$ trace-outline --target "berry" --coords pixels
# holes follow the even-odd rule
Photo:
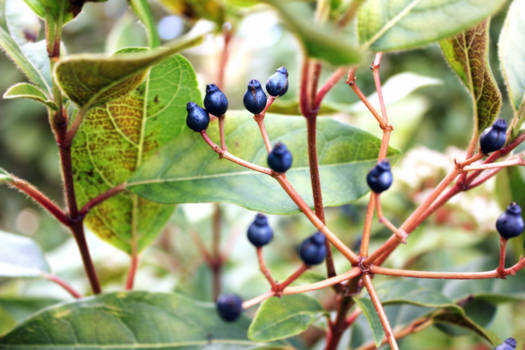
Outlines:
[[[515,339],[513,337],[509,337],[501,344],[497,346],[495,350],[515,350],[516,348],[517,343]]]
[[[263,90],[259,81],[257,80],[251,80],[248,84],[247,90],[243,98],[243,103],[247,110],[254,114],[258,114],[263,111],[266,106],[267,97]]]
[[[507,124],[504,119],[497,119],[493,124],[493,125],[485,129],[480,136],[480,146],[482,153],[487,154],[498,150],[502,148],[506,141],[506,134]]]
[[[498,218],[496,222],[496,227],[498,232],[504,239],[508,239],[519,236],[523,231],[525,226],[523,219],[521,215],[521,209],[519,205],[515,203],[511,203],[507,208]]]
[[[204,100],[204,105],[208,113],[217,116],[222,116],[226,111],[228,107],[228,101],[226,97],[222,91],[214,84],[208,84],[206,87],[206,94]]]
[[[254,220],[250,225],[247,232],[247,236],[250,242],[256,247],[261,247],[269,243],[273,238],[273,231],[268,222],[267,217],[263,214],[258,213]]]
[[[200,132],[207,129],[209,122],[209,116],[207,112],[202,108],[193,102],[187,102],[187,117],[186,122],[189,127],[196,132]]]
[[[388,160],[382,160],[368,173],[367,177],[367,181],[368,185],[372,191],[376,193],[380,193],[388,189],[392,185],[393,179],[390,164]]]
[[[315,265],[319,264],[324,260],[326,255],[325,237],[322,233],[318,232],[303,240],[299,248],[299,253],[300,257],[304,264],[309,265]]]
[[[269,154],[268,153],[267,162],[270,168],[274,171],[278,173],[283,173],[287,171],[292,165],[293,159],[292,155],[287,148],[283,143],[278,142],[273,148]]]
[[[288,89],[288,74],[287,69],[283,66],[279,67],[275,73],[271,75],[266,84],[266,90],[268,94],[275,97],[284,95]]]
[[[238,295],[234,294],[223,294],[218,297],[216,302],[217,310],[219,315],[224,321],[228,322],[232,322],[239,318],[242,312],[242,299]]]

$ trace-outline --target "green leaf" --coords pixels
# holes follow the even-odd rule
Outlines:
[[[258,310],[248,330],[248,337],[255,341],[270,341],[287,338],[302,333],[314,322],[321,316],[324,310],[317,300],[309,296],[297,294],[299,295],[286,295],[279,298],[273,297],[265,301]]]
[[[44,91],[35,85],[28,83],[19,83],[12,86],[4,93],[3,98],[7,99],[26,98],[34,100],[43,104],[55,110],[57,108],[54,102],[48,99]]]
[[[72,157],[77,196],[80,205],[111,188],[126,181],[139,166],[161,147],[179,135],[185,123],[187,101],[201,99],[194,71],[189,62],[181,56],[174,56],[153,67],[144,83],[128,94],[89,111],[73,142]],[[94,208],[86,218],[86,225],[103,239],[126,252],[140,251],[150,244],[166,223],[173,211],[173,206],[153,203],[128,192],[111,198]]]
[[[60,302],[60,300],[50,298],[28,297],[20,297],[0,296],[0,335],[4,335],[12,329],[19,323],[26,319],[31,315],[44,308]]]
[[[525,11],[525,0],[514,0],[508,10],[506,18],[500,35],[498,44],[499,48],[498,52],[501,65],[501,70],[505,79],[509,97],[512,106],[519,119],[513,130],[519,130],[522,123],[525,118],[525,48],[523,44],[523,38],[525,35],[525,19],[523,15]]]
[[[50,90],[45,80],[40,72],[34,65],[24,54],[20,48],[17,44],[9,35],[4,29],[0,27],[0,47],[4,50],[6,54],[15,64],[28,78],[28,79],[34,83],[44,91],[50,91]]]
[[[370,48],[375,51],[391,51],[416,48],[454,35],[478,23],[497,12],[505,2],[504,0],[395,0],[367,0],[358,12],[358,30],[360,42],[364,48]]]
[[[102,348],[110,350],[123,349],[203,349],[251,349],[266,345],[251,341],[245,336],[249,321],[245,316],[233,323],[226,323],[219,318],[213,304],[198,302],[179,295],[141,292],[107,294],[49,308],[26,321],[0,340],[0,349],[7,350],[30,348],[44,348],[49,350],[68,349],[84,350]],[[272,344],[276,350],[280,348],[279,344]]]
[[[134,12],[144,25],[147,33],[149,47],[154,48],[160,46],[160,39],[156,27],[155,23],[153,19],[149,5],[147,0],[130,0],[130,4]]]
[[[283,1],[277,0],[262,0],[269,4],[278,11],[285,25],[297,36],[303,47],[307,55],[312,58],[317,58],[334,65],[347,65],[359,63],[361,56],[360,50],[345,35],[333,28],[312,24],[312,19],[309,20],[294,12],[293,9],[283,4]]]
[[[367,298],[354,298],[354,300],[359,307],[362,311],[363,315],[365,316],[369,323],[373,336],[376,347],[379,347],[385,335],[382,325],[376,310],[375,309],[371,300]]]
[[[502,99],[501,94],[496,83],[489,64],[489,19],[488,19],[462,33],[454,37],[442,40],[440,44],[445,58],[467,89],[472,97],[474,121],[475,131],[479,132],[490,126],[499,113],[501,107]]]
[[[267,175],[255,172],[225,160],[220,160],[215,152],[201,139],[200,135],[185,127],[185,132],[153,156],[132,176],[128,183],[129,189],[147,199],[164,203],[209,202],[229,202],[254,210],[270,213],[281,214],[297,212],[297,207],[273,178]],[[318,148],[323,198],[326,206],[337,206],[353,201],[369,191],[365,180],[366,175],[376,162],[380,144],[379,139],[361,130],[331,119],[319,119],[318,124]],[[268,114],[264,120],[270,138],[273,142],[280,141],[284,142],[293,154],[294,160],[293,166],[286,174],[292,184],[310,206],[313,206],[306,148],[306,129],[304,117],[285,117]],[[267,153],[257,127],[249,114],[231,112],[226,117],[225,132],[228,149],[232,154],[254,163],[266,166]],[[210,138],[218,140],[217,126],[213,123],[208,130]],[[391,148],[389,155],[394,158],[399,153]]]
[[[464,314],[461,314],[453,312],[443,312],[432,318],[435,323],[457,326],[469,330],[475,333],[481,337],[485,339],[493,345],[500,343],[500,339],[494,334],[485,329],[470,318]]]
[[[55,67],[54,72],[58,83],[65,94],[81,108],[86,109],[110,101],[126,94],[138,86],[146,75],[146,70],[156,64],[180,51],[197,44],[202,40],[203,35],[182,38],[169,46],[144,53],[131,53],[107,57],[103,55],[74,55],[61,59]]]
[[[0,231],[0,277],[38,277],[51,271],[39,246],[37,245],[29,238]]]

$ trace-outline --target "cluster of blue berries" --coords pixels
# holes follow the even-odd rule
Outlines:
[[[501,344],[496,347],[495,350],[515,350],[516,348],[517,343],[515,339],[511,337],[509,337]]]
[[[209,113],[218,117],[223,117],[228,107],[228,100],[224,93],[214,84],[208,84],[206,87],[206,94],[203,101],[205,108],[204,109],[193,102],[188,102],[186,107],[187,111],[187,117],[186,122],[189,128],[197,132],[200,132],[206,130],[210,122]]]

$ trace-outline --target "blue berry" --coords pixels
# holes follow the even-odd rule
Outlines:
[[[234,294],[223,294],[218,297],[216,303],[217,310],[219,315],[223,320],[228,322],[232,322],[239,318],[242,312],[242,299],[238,295]]]
[[[525,226],[524,221],[521,215],[521,209],[519,205],[515,203],[511,203],[507,208],[498,218],[496,222],[496,227],[498,232],[504,239],[508,239],[519,236],[523,231]]]
[[[315,265],[319,264],[324,261],[326,254],[325,237],[322,233],[318,232],[305,239],[301,244],[299,248],[299,255],[304,264],[309,265]]]
[[[504,119],[497,119],[493,124],[493,125],[484,130],[480,136],[480,146],[482,153],[487,154],[500,149],[503,147],[506,141],[506,134],[507,124]]]
[[[288,74],[287,69],[283,66],[279,67],[275,73],[271,75],[266,84],[266,90],[268,94],[275,97],[284,95],[288,89]]]
[[[264,110],[267,101],[267,97],[263,90],[259,81],[257,80],[251,80],[248,84],[247,90],[243,98],[243,103],[247,110],[254,114],[258,114]]]
[[[209,122],[209,116],[207,112],[202,108],[193,102],[187,102],[187,117],[186,122],[189,127],[196,132],[200,132],[207,129]]]
[[[495,350],[515,350],[516,348],[517,343],[515,339],[513,337],[509,337],[501,344],[497,346]]]
[[[386,190],[391,186],[393,181],[393,177],[391,172],[391,168],[390,164],[388,160],[382,160],[368,173],[367,177],[367,181],[368,185],[372,191],[376,193],[380,193]]]
[[[278,142],[273,148],[269,154],[268,153],[267,162],[270,168],[274,171],[278,173],[283,173],[287,171],[292,165],[293,159],[292,155],[287,148],[283,143]]]
[[[250,242],[256,247],[261,247],[269,243],[273,238],[273,231],[268,222],[267,217],[263,214],[258,213],[254,220],[250,225],[247,232],[247,236]]]
[[[208,84],[206,87],[206,94],[204,100],[204,105],[208,113],[217,116],[222,116],[226,111],[228,107],[228,101],[226,97],[222,91],[214,84]]]

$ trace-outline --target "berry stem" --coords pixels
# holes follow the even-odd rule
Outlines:
[[[457,163],[458,166],[462,168],[475,162],[482,159],[485,156],[480,152],[472,156],[467,156],[467,159],[466,159],[462,162]]]
[[[277,284],[272,277],[271,274],[264,261],[263,252],[262,247],[257,247],[256,251],[260,270],[270,284],[272,291],[274,291],[278,290],[278,286]]]
[[[387,268],[373,265],[370,266],[370,272],[374,274],[378,274],[391,276],[415,278],[436,279],[456,279],[465,280],[482,279],[499,278],[503,276],[512,275],[516,274],[516,272],[525,267],[525,258],[520,257],[520,260],[514,265],[501,271],[498,268],[493,270],[482,272],[463,273],[461,272],[446,272],[424,271],[414,271],[408,270]]]
[[[349,70],[348,76],[346,82],[352,89],[357,96],[368,109],[374,117],[379,124],[381,128],[387,128],[380,114],[375,109],[371,104],[366,97],[359,88],[355,82],[356,78],[355,77],[356,67],[354,67]]]
[[[70,219],[66,213],[57,205],[50,199],[35,187],[26,181],[19,178],[11,174],[11,179],[7,183],[11,186],[16,188],[22,192],[26,194],[45,209],[51,214],[60,222],[65,225],[69,227],[71,223]]]
[[[364,274],[362,279],[367,290],[370,296],[372,302],[380,319],[382,325],[385,333],[386,338],[392,350],[399,350],[399,348],[393,332],[383,307],[380,301],[376,291],[372,283],[370,275]]]
[[[524,166],[525,164],[525,160],[521,157],[519,157],[519,156],[514,158],[499,162],[490,163],[486,164],[476,165],[467,166],[462,168],[462,172],[463,171],[484,170],[489,169],[501,168],[513,166],[517,165]]]
[[[120,193],[125,190],[126,186],[125,184],[120,184],[102,193],[96,197],[87,202],[80,210],[80,215],[83,217],[93,208],[99,204],[112,197]]]
[[[327,227],[312,211],[306,202],[305,202],[291,185],[284,174],[278,174],[274,176],[281,186],[304,214],[319,231],[323,233],[330,242],[355,266],[359,260],[357,255],[348,247],[333,233]]]
[[[222,151],[226,152],[227,150],[224,132],[225,125],[225,116],[223,115],[219,116],[218,115],[219,124],[218,122],[219,128],[220,139],[221,149]]]
[[[44,274],[43,277],[48,280],[55,283],[61,287],[66,291],[73,297],[77,299],[81,299],[82,295],[66,282],[57,276],[52,274]]]
[[[308,270],[309,266],[302,264],[298,269],[289,276],[286,280],[281,283],[278,284],[278,289],[279,291],[283,290],[292,283],[296,280],[307,270]]]
[[[371,191],[369,200],[365,219],[364,223],[363,232],[360,249],[360,257],[364,257],[368,256],[368,252],[369,244],[372,222],[374,215],[375,200],[378,198],[377,194]]]
[[[314,110],[318,110],[319,109],[322,102],[327,93],[336,85],[345,74],[346,72],[346,68],[342,67],[338,69],[327,79],[327,80],[319,90],[315,98],[314,109]]]
[[[383,215],[383,213],[379,194],[375,194],[376,200],[375,199],[376,205],[376,209],[379,222],[383,224],[396,235],[401,242],[406,244],[406,239],[408,235],[404,230],[399,229],[394,225],[390,222],[390,220]]]
[[[274,174],[272,170],[268,168],[262,167],[252,163],[243,160],[237,157],[226,151],[224,151],[216,144],[210,139],[205,130],[201,131],[201,135],[205,142],[221,157],[229,160],[239,165],[250,169],[259,172],[269,175],[274,176]]]
[[[307,292],[323,289],[356,277],[361,274],[361,270],[356,266],[348,271],[339,275],[311,284],[291,287],[287,287],[279,294],[284,295],[301,294]],[[277,294],[273,291],[268,291],[252,299],[248,300],[243,303],[243,309],[246,309],[258,304],[267,299]]]
[[[507,240],[500,236],[500,245],[499,264],[497,269],[496,269],[500,276],[503,278],[505,277],[505,262],[506,252]]]
[[[419,332],[425,329],[434,324],[431,317],[426,316],[418,319],[414,321],[409,325],[403,329],[400,330],[394,333],[395,339],[400,339],[412,334]],[[374,342],[369,344],[358,348],[355,350],[373,350],[377,348]],[[388,339],[384,338],[381,345],[384,345],[388,343]]]

